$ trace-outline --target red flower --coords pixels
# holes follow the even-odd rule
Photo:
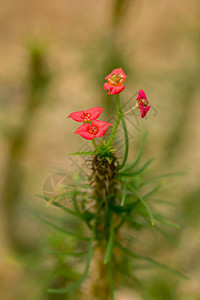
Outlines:
[[[143,106],[140,102],[139,104],[141,115],[140,119],[141,118],[144,118],[151,107],[152,106],[145,106],[147,107]]]
[[[144,118],[151,107],[152,106],[148,106],[149,102],[144,91],[143,90],[139,90],[139,93],[137,98],[135,99],[138,100],[139,108],[140,108],[141,116],[140,118]]]
[[[97,120],[90,123],[92,124],[86,123],[77,128],[75,134],[79,134],[82,137],[88,140],[91,140],[96,137],[101,137],[107,132],[108,128],[111,124],[107,122]]]
[[[79,111],[71,113],[67,118],[71,118],[76,121],[79,122],[84,122],[90,120],[96,120],[104,109],[99,107],[96,107],[89,109],[85,111]]]
[[[118,94],[123,91],[125,87],[123,84],[125,81],[125,80],[127,77],[123,71],[122,68],[117,68],[119,69],[115,69],[107,76],[104,78],[107,80],[107,84],[106,82],[103,87],[104,87],[105,90],[108,90],[108,93],[106,93],[110,95],[114,95]]]

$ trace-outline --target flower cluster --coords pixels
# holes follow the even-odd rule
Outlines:
[[[92,140],[96,137],[101,137],[106,133],[108,129],[111,124],[107,122],[96,120],[104,109],[99,107],[95,107],[84,111],[79,111],[71,113],[67,118],[71,118],[76,121],[79,122],[84,122],[82,123],[84,124],[77,128],[77,129],[74,134],[78,134],[82,137],[88,140]]]
[[[112,124],[108,123],[108,122],[96,120],[100,115],[103,109],[99,107],[95,107],[89,109],[85,111],[79,111],[71,113],[68,117],[78,122],[82,122],[84,124],[77,128],[75,133],[88,140],[92,140],[96,137],[102,137],[106,133],[108,129]],[[109,75],[104,78],[108,81],[103,85],[104,89],[109,92],[106,94],[113,95],[118,95],[124,90],[125,86],[123,85],[127,77],[125,73],[123,72],[122,68],[117,68],[112,71]],[[121,111],[118,106],[118,116],[119,120],[116,122],[117,126],[115,126],[111,134],[110,140],[112,144],[112,142],[116,132],[117,128],[122,117],[124,115],[136,108],[140,108],[141,116],[140,118],[144,118],[151,107],[144,91],[139,89],[139,93],[136,99],[138,101],[134,107],[127,112],[121,115]],[[120,101],[118,98],[118,105]]]
[[[116,95],[120,93],[124,90],[125,86],[123,84],[125,81],[127,77],[123,71],[122,68],[117,68],[119,69],[115,69],[107,76],[104,78],[108,81],[104,84],[104,88],[107,92],[108,89],[108,93],[106,94],[112,95]],[[146,96],[144,91],[143,90],[139,90],[139,93],[137,98],[135,99],[138,101],[135,107],[134,108],[138,107],[139,108],[141,113],[141,117],[139,118],[144,118],[151,107],[151,106],[148,105],[149,103]]]

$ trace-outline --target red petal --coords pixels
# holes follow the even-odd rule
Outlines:
[[[71,118],[76,121],[79,122],[83,122],[83,118],[80,117],[83,115],[84,111],[77,111],[79,112],[74,112],[70,114],[67,118]]]
[[[97,137],[102,137],[107,131],[109,127],[109,126],[113,125],[113,124],[103,121],[95,120],[97,121],[93,121],[91,124],[91,126],[95,126],[98,127],[98,131],[96,135],[94,136]]]
[[[82,137],[88,140],[92,140],[95,136],[94,135],[89,133],[88,130],[90,126],[90,124],[88,123],[86,123],[84,124],[77,128],[77,129],[74,134],[78,134]]]
[[[87,113],[91,114],[91,117],[88,119],[92,120],[96,120],[104,109],[99,107],[93,107],[95,108],[91,108],[85,111],[85,113]]]
[[[127,78],[127,77],[123,71],[122,68],[117,68],[119,69],[114,69],[109,75],[105,77],[106,80],[112,77],[112,75],[119,75],[123,78]]]
[[[139,90],[138,97],[137,96],[136,100],[144,99],[148,100],[147,99],[145,92],[143,90]]]
[[[140,110],[141,114],[141,117],[139,118],[144,118],[151,107],[152,106],[143,107],[141,103],[139,103]]]
[[[123,85],[116,87],[112,86],[107,83],[105,83],[103,87],[104,87],[105,90],[108,90],[108,93],[106,93],[110,95],[114,95],[118,94],[124,90],[125,86]]]

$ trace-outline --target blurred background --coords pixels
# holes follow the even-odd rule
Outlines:
[[[135,95],[139,89],[144,89],[152,107],[146,119],[138,121],[134,115],[129,117],[127,123],[131,140],[130,151],[130,159],[134,159],[145,131],[148,130],[149,134],[144,154],[144,160],[155,156],[155,161],[151,167],[154,174],[182,171],[186,171],[186,175],[168,180],[163,188],[163,199],[173,202],[173,219],[182,226],[180,230],[172,230],[173,241],[172,245],[161,236],[152,234],[150,241],[145,247],[148,255],[179,269],[192,279],[187,281],[153,270],[144,275],[145,289],[142,294],[129,287],[121,287],[117,294],[117,300],[156,300],[200,300],[200,264],[199,260],[200,246],[199,233],[200,189],[199,185],[200,135],[199,124],[200,102],[200,25],[199,18],[200,4],[198,0],[172,1],[145,0],[79,1],[74,0],[40,1],[1,1],[0,20],[0,33],[1,37],[0,52],[1,63],[0,74],[0,138],[1,142],[0,155],[1,172],[0,177],[1,199],[0,222],[0,289],[1,299],[18,300],[74,299],[75,296],[47,294],[46,289],[52,285],[62,287],[66,281],[74,282],[79,276],[72,267],[74,262],[59,256],[52,258],[51,253],[63,247],[64,242],[67,248],[79,247],[73,240],[67,240],[33,218],[31,213],[43,213],[55,218],[62,218],[61,213],[48,206],[34,194],[43,192],[45,183],[49,192],[51,179],[59,181],[59,176],[67,171],[72,176],[81,170],[82,164],[69,158],[67,154],[88,147],[87,143],[77,135],[72,135],[78,125],[66,118],[71,112],[96,106],[105,107],[101,120],[109,120],[113,115],[114,99],[103,90],[104,77],[115,68],[122,67],[128,77],[121,101],[129,107],[135,105]],[[66,271],[63,275],[63,267],[66,263]]]

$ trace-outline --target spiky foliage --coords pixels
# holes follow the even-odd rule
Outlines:
[[[107,148],[103,142],[98,151],[92,152],[91,169],[91,174],[87,181],[85,179],[83,184],[79,179],[79,188],[60,194],[50,202],[55,206],[59,207],[79,220],[81,224],[85,223],[88,227],[81,233],[76,231],[76,227],[72,233],[45,220],[45,223],[62,232],[83,241],[89,241],[89,245],[88,250],[85,269],[82,276],[78,282],[71,286],[63,289],[52,289],[48,292],[57,293],[66,293],[78,288],[85,281],[82,290],[84,292],[83,299],[114,299],[114,291],[115,287],[119,286],[120,280],[127,278],[125,282],[127,285],[132,280],[137,287],[141,287],[141,283],[132,271],[132,262],[136,260],[143,262],[168,271],[185,278],[185,276],[164,264],[160,263],[149,257],[137,253],[133,251],[134,247],[130,242],[134,231],[150,228],[153,226],[168,238],[168,234],[162,226],[170,226],[178,229],[179,226],[173,223],[160,214],[159,210],[149,201],[162,185],[162,181],[155,185],[155,181],[159,181],[165,177],[181,175],[180,173],[168,174],[147,178],[145,174],[146,170],[153,160],[152,158],[142,165],[140,164],[147,134],[144,136],[138,156],[132,164],[127,164],[126,161],[128,154],[128,136],[125,123],[123,119],[123,125],[126,141],[123,162],[120,164],[111,147]],[[74,210],[62,205],[62,200],[70,196],[74,206]],[[125,230],[126,232],[126,239],[123,238]],[[83,236],[85,232],[88,236]],[[126,261],[126,267],[123,265]]]

